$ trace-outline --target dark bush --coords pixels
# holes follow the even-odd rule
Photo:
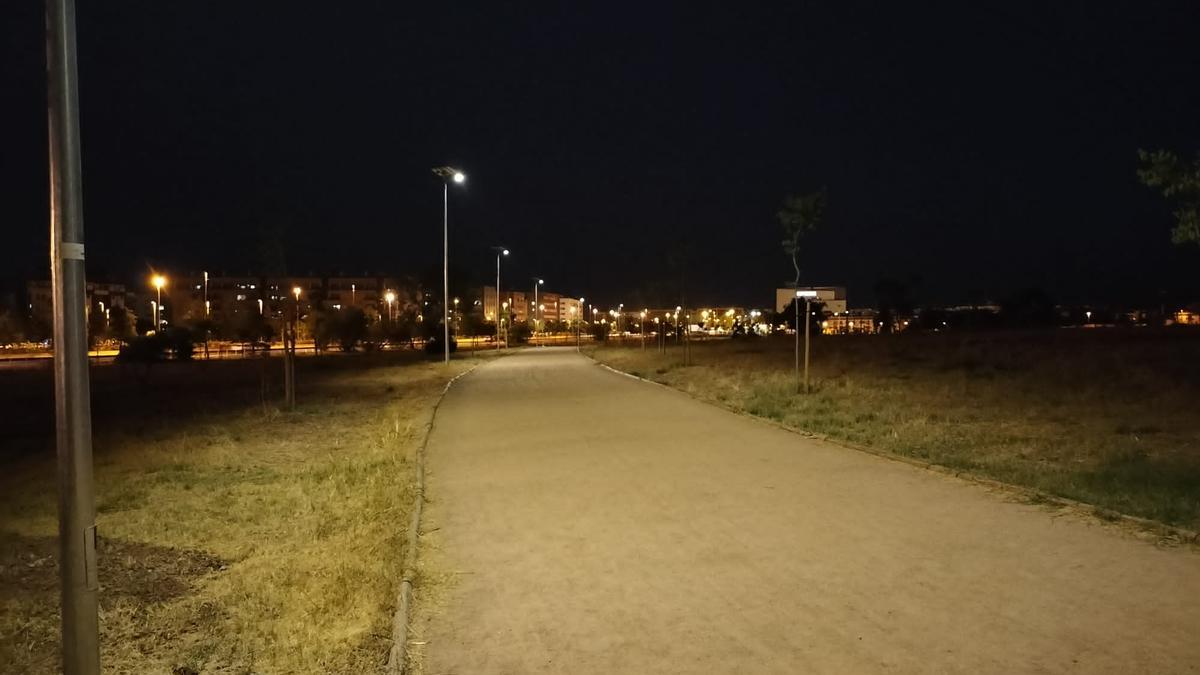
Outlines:
[[[444,353],[443,343],[440,336],[429,340],[425,343],[425,350],[427,354],[434,355],[439,355]],[[457,349],[457,340],[453,337],[451,337],[449,343],[449,350],[451,353],[455,353]]]

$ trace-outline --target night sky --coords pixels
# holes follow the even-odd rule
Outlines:
[[[786,193],[829,188],[829,220],[807,243],[805,283],[849,285],[851,306],[866,305],[880,277],[918,278],[917,299],[957,303],[974,290],[996,298],[1013,289],[1038,285],[1060,300],[1156,302],[1163,290],[1176,297],[1200,291],[1200,251],[1170,245],[1170,207],[1136,180],[1136,149],[1164,147],[1191,157],[1200,147],[1200,2],[954,2],[622,3],[189,2],[81,0],[78,21],[89,274],[139,280],[148,265],[231,273],[260,268],[262,231],[284,231],[289,272],[421,272],[440,267],[440,187],[429,167],[452,163],[469,173],[468,184],[451,192],[452,258],[465,273],[483,282],[494,272],[493,243],[513,249],[505,277],[521,284],[537,273],[551,290],[631,303],[638,288],[670,295],[683,277],[695,302],[767,304],[792,274],[773,215]],[[0,202],[3,206],[0,276],[12,280],[47,276],[45,84],[42,3],[12,1],[0,8]]]

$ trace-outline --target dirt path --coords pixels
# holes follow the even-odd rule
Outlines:
[[[963,481],[797,436],[602,369],[569,350],[542,349],[492,362],[459,382],[444,401],[428,450],[430,502],[421,546],[426,570],[448,572],[441,590],[421,596],[414,632],[415,659],[429,675],[489,673],[978,673],[1200,673],[1200,554],[1159,548],[1099,525],[1062,519]]]

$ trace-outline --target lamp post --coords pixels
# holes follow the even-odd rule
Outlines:
[[[151,279],[152,285],[156,288],[157,296],[157,303],[155,304],[154,315],[155,332],[157,333],[161,325],[160,321],[161,315],[161,291],[166,282],[165,277],[159,274],[155,274]]]
[[[393,304],[396,298],[395,293],[389,289],[384,296],[388,306],[388,311],[387,315],[389,327],[393,319]]]
[[[538,286],[544,284],[544,279],[533,277],[534,284],[533,287],[534,300],[531,309],[533,324],[533,332],[536,333],[538,326],[537,310],[538,302]]]
[[[80,142],[74,0],[48,0],[45,4],[49,193],[49,250],[53,300],[54,370],[59,503],[59,568],[61,588],[62,669],[66,675],[94,675],[100,672],[98,612],[98,588],[89,375],[87,342],[83,212],[81,191]]]
[[[645,318],[648,310],[644,310],[640,312],[639,331],[641,339],[641,348],[644,353],[645,350],[645,334],[644,336],[645,328]]]
[[[449,344],[449,306],[448,283],[448,186],[450,181],[461,184],[466,180],[465,174],[451,167],[445,166],[432,169],[434,173],[443,179],[443,243],[444,247],[443,264],[443,310],[444,340],[444,362],[448,364],[450,351]]]
[[[295,374],[294,367],[295,353],[298,329],[299,301],[302,289],[298,286],[293,286],[292,291],[294,299],[292,318],[290,322],[290,329],[285,329],[284,344],[285,396],[285,405],[290,410],[294,410],[296,401],[295,392]]]
[[[207,271],[203,271],[203,294],[205,314],[206,319],[210,318],[211,309],[208,296],[209,275]],[[209,357],[209,326],[206,321],[204,333],[204,354],[206,361]]]
[[[495,317],[496,321],[496,340],[497,350],[500,350],[501,324],[501,289],[500,285],[501,275],[501,257],[509,255],[509,250],[501,246],[492,247],[496,254],[496,311]]]
[[[804,297],[805,303],[804,356],[803,388],[804,393],[809,393],[809,365],[810,343],[810,328],[811,324],[810,315],[811,299],[817,296],[817,292],[813,290],[797,290],[795,295],[796,301],[796,313],[795,358],[795,372],[797,384],[797,390],[800,391],[801,384],[799,371],[800,349],[799,344],[800,320],[799,299]]]

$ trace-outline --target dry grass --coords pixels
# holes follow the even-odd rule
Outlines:
[[[1194,529],[1200,527],[1200,395],[1200,336],[1190,331],[1061,331],[1031,334],[866,336],[817,339],[813,353],[813,394],[796,394],[791,338],[713,342],[693,345],[694,365],[684,368],[679,347],[662,354],[631,347],[608,346],[596,349],[593,355],[610,365],[686,391],[702,399],[839,440],[920,459],[986,477],[1093,504],[1104,509]]]
[[[431,406],[447,379],[472,363],[464,359],[447,366],[425,362],[366,364],[364,358],[300,362],[300,408],[292,414],[246,402],[225,410],[194,412],[199,402],[186,396],[173,414],[100,425],[95,441],[98,525],[101,536],[102,661],[107,672],[154,673],[256,672],[355,673],[377,671],[386,657],[411,499],[412,457]],[[58,589],[54,567],[56,522],[53,462],[43,458],[25,461],[0,484],[0,655],[5,672],[54,672],[58,664]],[[254,391],[232,391],[235,400],[254,401],[259,383],[250,376]]]

